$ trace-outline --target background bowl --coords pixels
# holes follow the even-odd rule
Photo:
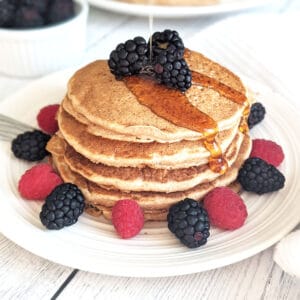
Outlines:
[[[28,77],[35,77],[67,67],[79,61],[85,49],[86,43],[86,28],[88,12],[88,5],[86,0],[75,0],[75,16],[68,20],[60,23],[43,27],[31,29],[8,29],[0,28],[0,47],[1,51],[0,60],[0,73],[13,76]]]

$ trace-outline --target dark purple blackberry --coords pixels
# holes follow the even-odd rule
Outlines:
[[[47,228],[56,230],[61,229],[66,226],[69,226],[74,224],[78,221],[78,217],[83,213],[84,207],[84,198],[81,191],[76,185],[69,183],[63,183],[55,188],[47,197],[45,202],[40,213],[40,219],[43,225]]]
[[[44,25],[45,24],[44,19],[38,11],[33,7],[22,6],[17,9],[16,14],[14,28],[31,28],[40,27]]]
[[[162,52],[166,52],[167,58],[168,56],[168,61],[172,61],[179,60],[183,58],[184,50],[184,44],[177,31],[167,29],[162,32],[155,32],[152,36],[152,54],[154,59],[157,56]],[[149,48],[150,46],[150,40],[149,42]]]
[[[66,20],[69,19],[75,15],[75,10],[74,1],[72,0],[51,0],[49,3],[49,7],[46,14],[47,23],[51,24],[61,22]]]
[[[187,89],[191,87],[191,82],[192,78],[190,69],[184,59],[175,60],[173,61],[168,59],[168,54],[165,52],[161,52],[155,59],[154,68],[155,76],[159,83],[161,83],[169,87],[178,89],[183,92],[187,90]]]
[[[18,0],[19,7],[20,6],[24,6],[33,8],[38,11],[41,15],[44,15],[46,13],[48,6],[48,5],[51,0]]]
[[[38,130],[29,131],[19,135],[12,141],[12,145],[11,147],[12,151],[17,158],[23,159],[29,161],[38,161],[42,159],[49,154],[46,149],[46,145],[50,138],[50,136]]]
[[[122,77],[137,74],[141,71],[143,67],[147,65],[148,61],[147,54],[148,49],[147,48],[147,44],[144,38],[140,37],[136,37],[132,40],[128,40],[124,43],[119,44],[110,54],[108,64],[112,73],[116,76],[117,79],[121,79]]]
[[[16,6],[15,2],[10,0],[0,0],[0,27],[12,27],[14,23],[15,16]]]
[[[252,127],[257,124],[263,120],[266,112],[265,108],[261,103],[257,102],[251,106],[251,108],[250,113],[248,119],[248,124],[249,128],[253,128]]]
[[[200,203],[192,199],[187,198],[174,205],[170,209],[167,218],[169,230],[185,245],[190,248],[196,248],[206,244],[209,234],[210,224],[207,212]]]
[[[270,192],[276,191],[284,187],[285,179],[284,175],[275,167],[272,165],[259,158],[253,157],[255,158],[248,158],[244,163],[242,167],[239,171],[238,180],[244,189],[248,191],[254,192],[258,194],[262,194]]]

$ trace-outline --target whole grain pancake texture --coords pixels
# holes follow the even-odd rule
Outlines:
[[[192,86],[183,93],[160,84],[149,78],[135,75],[119,80],[111,73],[106,60],[97,60],[77,71],[69,80],[66,94],[61,103],[57,117],[59,130],[47,144],[47,149],[51,154],[51,161],[65,182],[72,182],[80,188],[86,199],[86,212],[95,216],[111,217],[111,211],[116,201],[123,199],[133,199],[142,207],[146,220],[165,220],[170,206],[187,197],[200,200],[212,189],[219,186],[230,186],[237,190],[240,188],[236,181],[239,168],[249,156],[252,144],[247,129],[247,115],[250,105],[247,96],[247,91],[240,78],[224,67],[197,52],[185,48],[184,57],[192,73]],[[180,106],[182,98],[192,109],[199,112],[200,119],[196,119]],[[160,112],[164,102],[168,102],[168,110]],[[175,116],[180,116],[181,122],[174,121]],[[198,121],[199,127],[194,126]]]

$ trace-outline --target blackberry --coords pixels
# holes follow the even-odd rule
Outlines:
[[[169,87],[178,89],[183,92],[190,88],[192,83],[191,82],[192,78],[190,69],[184,59],[181,59],[172,61],[169,60],[167,52],[161,52],[155,59],[154,70],[156,79],[161,83]]]
[[[46,16],[47,22],[49,24],[61,22],[66,20],[74,16],[75,14],[74,0],[51,0],[49,6]]]
[[[280,172],[277,168],[261,159],[256,157],[252,158],[248,158],[244,163],[238,174],[238,180],[244,189],[248,191],[254,192],[258,194],[262,194],[270,192],[276,191],[284,187],[285,179],[284,175]]]
[[[168,61],[173,61],[178,60],[183,58],[184,50],[184,44],[177,31],[173,31],[169,29],[167,29],[162,32],[155,32],[152,36],[152,47],[153,59],[157,56],[162,52],[166,52],[166,53],[168,57]],[[150,48],[150,41],[148,44]]]
[[[112,73],[116,76],[117,79],[121,79],[122,77],[137,74],[141,71],[144,66],[146,66],[148,61],[147,54],[148,51],[147,44],[144,38],[140,37],[136,37],[132,40],[128,40],[124,43],[119,44],[110,54],[108,64]]]
[[[35,9],[42,15],[44,15],[46,13],[48,6],[50,0],[19,0],[19,6],[25,6],[30,7]]]
[[[148,45],[143,37],[138,37],[120,44],[110,54],[108,64],[112,74],[114,74],[117,79],[121,79],[125,76],[129,76],[137,74],[149,75],[154,78],[160,83],[172,88],[176,88],[183,92],[191,87],[191,72],[186,62],[183,58],[184,52],[184,45],[181,38],[179,36],[178,32],[167,29],[162,32],[157,32],[153,34],[151,48],[150,50],[150,40]],[[150,51],[152,55],[150,58]]]
[[[40,213],[40,219],[43,225],[47,228],[56,230],[61,229],[66,226],[69,226],[74,224],[78,221],[78,217],[83,213],[84,207],[84,198],[82,193],[76,185],[69,183],[63,183],[55,188],[47,197],[45,202]]]
[[[0,27],[12,27],[14,23],[15,13],[16,7],[16,3],[15,5],[14,1],[8,0],[0,0]]]
[[[250,113],[248,119],[248,124],[249,128],[251,128],[255,125],[263,120],[266,112],[265,108],[261,103],[257,102],[258,103],[254,103],[251,107]]]
[[[192,199],[187,198],[174,205],[170,209],[167,218],[169,230],[185,245],[190,248],[195,248],[200,246],[206,244],[209,234],[210,224],[207,212],[200,203]]]
[[[44,19],[37,10],[33,7],[22,6],[17,9],[14,27],[17,28],[30,28],[39,27],[45,24]]]
[[[46,145],[50,138],[50,136],[38,130],[30,131],[18,135],[12,142],[12,146],[11,147],[12,151],[17,158],[19,158],[30,161],[38,161],[42,159],[49,154],[46,149],[45,150]]]

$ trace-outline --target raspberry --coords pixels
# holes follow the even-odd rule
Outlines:
[[[37,116],[37,121],[40,128],[45,132],[49,134],[54,134],[58,129],[58,123],[56,119],[56,115],[59,108],[59,104],[52,104],[54,105],[49,105],[42,108],[39,112]]]
[[[209,236],[210,222],[206,211],[199,202],[189,198],[185,198],[185,199],[177,203],[170,207],[169,212],[167,216],[168,226],[169,230],[186,246],[189,248],[196,248],[206,244],[207,240]]]
[[[254,139],[253,141],[251,155],[250,153],[250,157],[258,157],[264,160],[268,163],[273,165],[276,167],[280,165],[284,158],[284,154],[282,149],[281,146],[272,141],[263,139]]]
[[[41,163],[33,167],[25,172],[21,177],[19,181],[18,189],[22,197],[29,200],[41,200],[45,199],[56,186],[62,183],[62,179],[57,175],[50,165],[45,163]]]
[[[284,175],[280,172],[277,168],[261,159],[256,157],[248,158],[244,163],[242,167],[239,171],[238,178],[237,178],[240,183],[245,190],[248,191],[254,192],[258,194],[262,194],[270,192],[276,191],[284,187],[285,179]]]
[[[138,234],[143,227],[144,223],[144,216],[142,210],[136,201],[128,199],[120,200],[114,205],[112,211],[112,222],[118,234],[124,239],[130,238]]]
[[[237,229],[243,225],[246,219],[248,214],[247,209],[241,197],[229,188],[227,187],[217,187],[207,194],[204,200],[204,207],[207,211],[212,225],[213,225],[222,229],[231,230]]]
[[[40,219],[43,225],[47,228],[53,230],[58,230],[63,228],[63,227],[72,225],[77,222],[79,217],[83,212],[85,204],[84,196],[80,190],[76,185],[69,183],[64,183],[59,185],[48,195],[40,213]]]

